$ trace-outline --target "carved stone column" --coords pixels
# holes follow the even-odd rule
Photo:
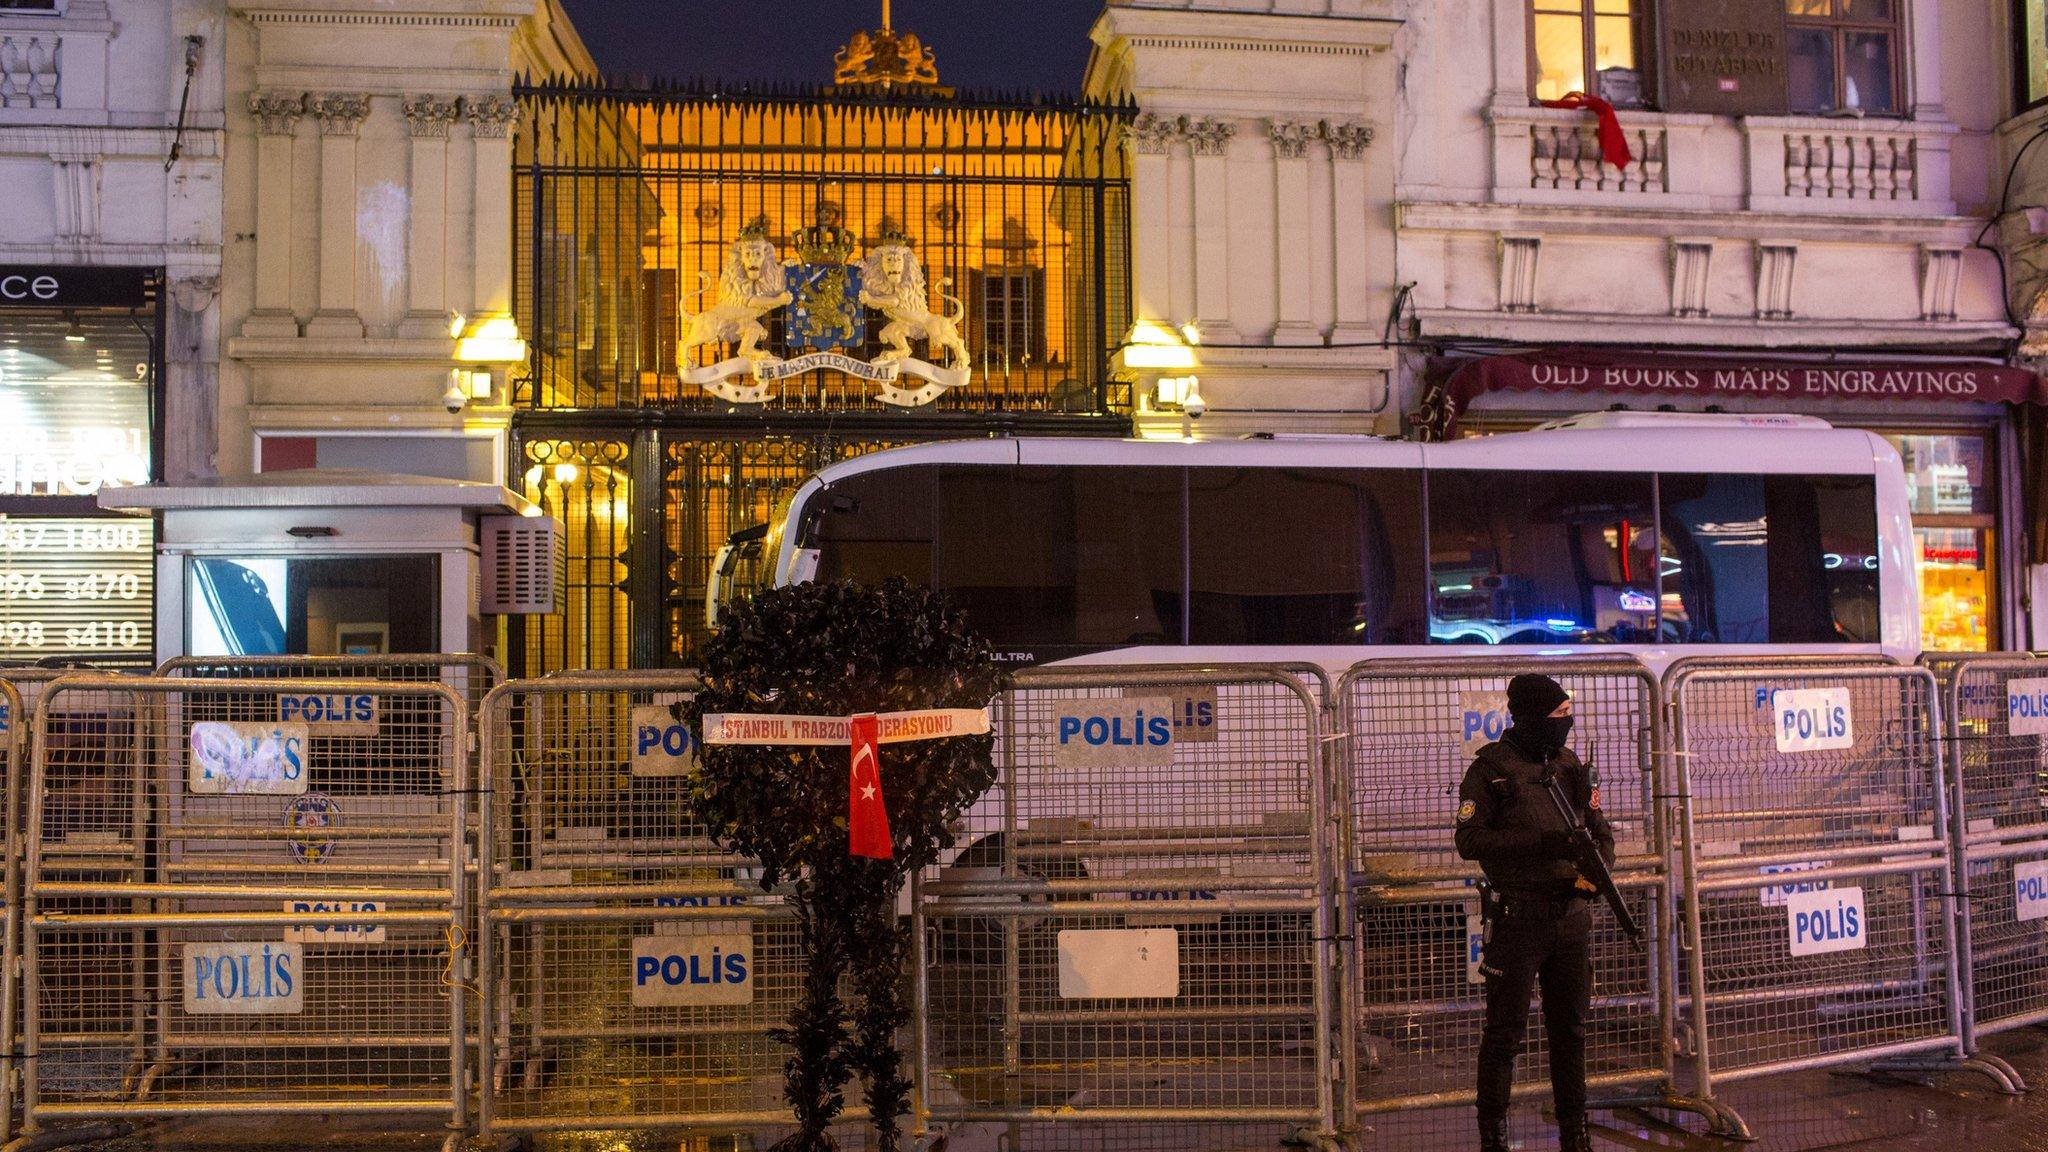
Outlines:
[[[447,335],[448,327],[446,289],[447,256],[446,233],[448,198],[447,144],[450,127],[460,115],[456,97],[412,95],[405,98],[403,106],[410,135],[410,208],[408,238],[408,309],[399,326],[399,336],[423,338]]]
[[[1370,272],[1370,232],[1366,216],[1367,189],[1366,152],[1374,138],[1374,128],[1360,123],[1325,123],[1322,128],[1331,156],[1331,214],[1333,234],[1333,284],[1335,325],[1332,334],[1332,342],[1352,343],[1376,340],[1381,333],[1369,311],[1374,286]]]
[[[254,92],[248,98],[248,109],[258,124],[253,298],[251,314],[242,322],[241,335],[252,337],[295,337],[300,333],[290,305],[293,236],[292,219],[294,136],[306,106],[302,94]]]
[[[1268,121],[1268,134],[1275,156],[1275,250],[1277,323],[1270,341],[1277,345],[1304,345],[1322,342],[1312,316],[1312,291],[1308,280],[1310,235],[1308,145],[1319,134],[1316,123],[1276,119]]]
[[[1181,133],[1177,121],[1150,113],[1141,113],[1126,127],[1126,138],[1133,154],[1131,195],[1133,266],[1133,322],[1171,327],[1171,275],[1169,211],[1169,149]]]
[[[1192,189],[1194,240],[1194,291],[1191,321],[1202,341],[1212,343],[1234,343],[1241,337],[1230,320],[1227,154],[1237,126],[1231,119],[1201,118],[1188,121],[1186,129],[1192,152]]]
[[[94,152],[61,151],[50,154],[54,184],[55,230],[58,241],[75,244],[95,244],[101,239],[101,154]]]
[[[464,96],[460,105],[471,127],[474,151],[473,260],[475,280],[471,313],[474,321],[512,315],[511,188],[510,132],[518,110],[510,95],[493,95],[480,97]]]
[[[172,306],[166,309],[165,388],[165,474],[174,484],[218,475],[219,417],[218,311],[214,307],[219,295],[219,276],[211,274],[182,275],[173,270],[168,296]]]
[[[356,299],[356,240],[357,137],[360,126],[370,111],[370,96],[360,93],[319,93],[308,96],[305,107],[318,121],[320,135],[318,309],[305,327],[307,336],[325,338],[361,338],[365,332]]]
[[[1794,312],[1794,276],[1799,246],[1798,241],[1774,239],[1758,242],[1756,248],[1757,281],[1756,296],[1756,314],[1759,319],[1772,320],[1792,319]]]

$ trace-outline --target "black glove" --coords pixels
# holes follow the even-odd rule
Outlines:
[[[1568,830],[1547,830],[1542,833],[1541,849],[1544,855],[1551,858],[1577,861],[1581,851],[1581,846],[1575,834]]]

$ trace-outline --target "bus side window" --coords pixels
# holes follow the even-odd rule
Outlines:
[[[1644,643],[1656,640],[1659,610],[1652,477],[1637,473],[1462,470],[1432,470],[1429,482],[1431,642],[1469,644]]]
[[[1418,641],[1422,598],[1409,561],[1421,545],[1421,473],[1410,470],[1234,468],[1203,468],[1189,471],[1189,637],[1193,644],[1380,644]]]
[[[1859,476],[1735,475],[1666,475],[1659,477],[1664,545],[1662,560],[1664,601],[1681,604],[1683,612],[1666,614],[1679,642],[1693,643],[1877,643],[1880,636],[1875,481]]]
[[[1182,469],[1120,466],[956,466],[946,467],[939,483],[934,587],[968,615],[969,622],[998,647],[1032,649],[1050,658],[1127,645],[1176,645],[1182,643],[1184,478]]]
[[[928,587],[932,581],[934,526],[933,507],[939,468],[927,464],[860,472],[811,497],[814,516],[806,539],[820,551],[817,579],[821,581],[844,579],[874,584],[894,575]]]

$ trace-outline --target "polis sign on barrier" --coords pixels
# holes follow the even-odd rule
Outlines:
[[[2015,919],[2022,921],[2037,920],[2048,916],[2048,859],[2015,863],[2013,870],[2015,894]]]
[[[278,716],[280,723],[303,723],[309,735],[324,736],[376,736],[380,730],[378,697],[368,693],[332,694],[283,694],[278,701]]]
[[[1216,742],[1218,732],[1218,692],[1215,685],[1185,688],[1173,694],[1170,712],[1173,742],[1179,744]],[[1157,690],[1147,689],[1127,691],[1127,695],[1157,695]]]
[[[1796,895],[1827,890],[1831,886],[1827,879],[1807,880],[1788,880],[1761,888],[1759,892],[1760,904],[1766,907],[1784,906],[1789,898]],[[1777,864],[1764,865],[1759,868],[1760,875],[1781,876],[1786,874],[1822,870],[1832,866],[1832,861],[1802,861]]]
[[[183,1011],[193,1015],[250,1015],[299,1014],[303,1007],[303,954],[301,944],[276,941],[248,941],[184,944],[182,953]]]
[[[1482,748],[1499,740],[1508,726],[1506,692],[1499,690],[1461,692],[1459,697],[1460,737],[1466,758],[1475,757]]]
[[[1059,998],[1065,999],[1095,999],[1176,998],[1179,994],[1178,929],[1167,928],[1060,930],[1057,937]]]
[[[630,714],[631,742],[630,775],[641,778],[670,778],[686,776],[695,769],[697,762],[697,741],[668,704],[634,705]]]
[[[1780,690],[1771,694],[1776,749],[1781,753],[1795,753],[1853,748],[1855,741],[1850,695],[1846,687]]]
[[[1483,917],[1477,910],[1467,912],[1466,921],[1466,981],[1468,985],[1479,985],[1485,983],[1481,969],[1483,961],[1485,934]]]
[[[189,737],[188,788],[192,793],[206,795],[262,794],[299,795],[308,791],[304,755],[308,732],[306,724],[275,724],[200,720],[192,724]]]
[[[1867,943],[1868,920],[1865,914],[1863,888],[1852,886],[1788,895],[1785,904],[1788,915],[1788,942],[1794,957],[1864,949]]]
[[[341,944],[380,944],[386,941],[386,926],[381,923],[349,922],[344,918],[351,914],[375,914],[383,911],[383,906],[374,901],[325,901],[293,900],[284,902],[284,912],[321,917],[319,921],[287,926],[283,937],[287,943]]]
[[[1162,696],[1076,699],[1058,701],[1055,709],[1054,762],[1057,767],[1091,770],[1130,768],[1169,768],[1173,763],[1175,736],[1172,720],[1176,710],[1174,699]]]
[[[660,935],[635,937],[632,952],[631,1004],[636,1007],[741,1005],[753,1002],[755,965],[750,934]]]
[[[2048,677],[2009,681],[2006,689],[2007,703],[2008,732],[2012,735],[2048,735]]]

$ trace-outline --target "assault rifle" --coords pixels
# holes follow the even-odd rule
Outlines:
[[[1644,945],[1643,931],[1618,888],[1596,842],[1567,797],[1554,772],[1547,767],[1540,778],[1573,839],[1578,850],[1576,864],[1581,874],[1604,898],[1620,926],[1638,948]],[[1586,770],[1590,778],[1591,769],[1589,765]]]

